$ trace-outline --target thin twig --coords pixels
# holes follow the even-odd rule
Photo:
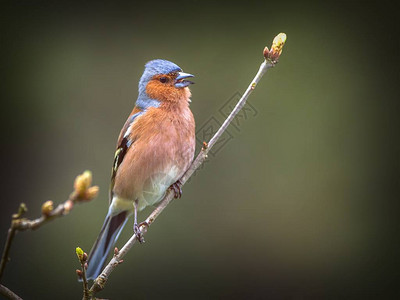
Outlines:
[[[280,55],[287,36],[281,32],[274,40],[270,51],[266,46],[263,53],[265,59],[261,65],[256,75],[230,114],[215,134],[208,143],[204,142],[201,151],[180,180],[183,186],[193,174],[200,165],[205,161],[208,153],[225,131],[234,118],[246,103],[247,99],[267,70],[277,64]],[[95,279],[90,290],[92,297],[104,288],[108,278],[117,265],[121,263],[122,259],[135,243],[137,239],[136,234],[133,234],[120,251],[115,253],[113,257],[103,270],[101,274]],[[156,208],[143,223],[147,223],[148,226],[142,225],[140,227],[140,231],[143,236],[146,233],[148,228],[162,212],[174,198],[174,193],[170,188],[164,197]]]
[[[86,272],[88,265],[87,263],[88,255],[79,247],[76,248],[76,253],[78,258],[81,265],[81,270],[76,270],[77,276],[78,274],[79,279],[81,279],[83,283],[83,299],[81,300],[89,300],[91,299],[90,294],[88,287],[88,283],[86,275]]]
[[[9,259],[9,253],[12,242],[16,232],[16,229],[12,226],[11,226],[8,231],[7,239],[5,245],[1,260],[0,267],[0,280],[1,280],[5,267],[5,266]]]
[[[90,298],[89,294],[88,283],[86,275],[87,263],[83,262],[81,262],[82,275],[83,289],[83,300],[89,300]]]
[[[74,190],[66,201],[60,204],[53,210],[53,201],[47,201],[43,204],[41,209],[42,213],[42,216],[34,220],[30,220],[22,217],[27,210],[26,205],[21,203],[17,214],[13,215],[6,242],[4,248],[0,264],[0,282],[4,272],[5,267],[9,259],[9,254],[12,242],[15,235],[18,231],[34,230],[54,219],[60,217],[67,215],[73,208],[75,203],[86,202],[97,196],[99,190],[97,186],[91,186],[92,176],[90,171],[87,171],[76,177],[74,184]]]
[[[16,226],[14,225],[15,221],[21,218],[23,214],[27,211],[27,206],[23,203],[21,203],[18,210],[18,213],[12,215],[12,220],[10,228],[9,228],[7,237],[2,256],[0,264],[0,282],[3,274],[6,264],[9,260],[9,253],[12,242],[17,230]]]
[[[34,230],[53,219],[59,217],[66,215],[72,208],[75,201],[75,195],[63,203],[58,205],[58,207],[47,214],[49,215],[43,215],[37,219],[31,220],[25,218],[21,218],[21,215],[16,218],[13,216],[10,227],[8,231],[8,234],[4,249],[1,260],[0,267],[0,280],[1,280],[6,264],[9,260],[9,253],[12,242],[16,232],[19,231]],[[21,203],[20,208],[25,205],[24,203]]]
[[[8,298],[8,299],[17,300],[22,300],[22,298],[21,298],[9,289],[6,287],[0,284],[0,294]]]

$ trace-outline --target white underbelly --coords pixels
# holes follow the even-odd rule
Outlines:
[[[142,192],[138,194],[139,206],[139,210],[141,210],[147,206],[154,205],[160,201],[163,197],[167,189],[174,183],[179,179],[180,174],[178,168],[174,166],[175,167],[169,168],[167,172],[162,172],[155,174],[151,176],[145,181],[143,185]]]
[[[178,180],[181,175],[178,168],[174,166],[175,167],[170,168],[165,172],[161,172],[154,174],[144,181],[142,188],[137,189],[133,198],[138,199],[138,211],[142,210],[148,206],[154,205],[161,201],[167,189],[174,183]],[[130,211],[132,214],[134,208],[133,204],[134,200],[132,199],[125,199],[114,194],[111,204],[111,208],[114,215],[122,211]]]

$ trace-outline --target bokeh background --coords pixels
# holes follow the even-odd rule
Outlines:
[[[74,176],[87,169],[93,170],[95,184],[102,188],[96,201],[76,207],[71,214],[36,231],[19,233],[13,244],[3,283],[25,299],[81,299],[81,284],[76,281],[75,269],[79,267],[74,248],[79,245],[88,252],[100,229],[107,210],[109,177],[117,135],[136,99],[138,82],[145,62],[155,58],[164,58],[177,63],[186,71],[196,75],[191,107],[199,129],[211,119],[224,121],[219,109],[238,92],[243,92],[255,74],[262,60],[262,51],[278,32],[287,32],[288,38],[280,63],[266,74],[249,100],[256,113],[248,114],[238,128],[228,127],[232,137],[184,188],[183,198],[172,203],[151,228],[143,245],[134,247],[111,276],[102,297],[113,299],[303,299],[328,298],[333,299],[378,298],[399,294],[398,193],[399,173],[398,116],[399,45],[394,3],[340,2],[313,4],[302,2],[207,2],[186,0],[127,4],[70,3],[35,1],[2,1],[1,18],[1,113],[2,131],[1,180],[2,186],[0,231],[2,244],[12,215],[22,201],[28,205],[30,218],[39,217],[41,204],[46,200],[63,201],[71,193]],[[130,222],[118,241],[119,248],[132,233]],[[143,219],[152,211],[148,208],[139,217]]]

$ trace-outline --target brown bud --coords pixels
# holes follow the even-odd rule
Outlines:
[[[266,59],[267,59],[269,54],[269,50],[268,47],[265,47],[263,51],[263,55],[265,58]]]
[[[115,247],[114,251],[114,255],[118,255],[119,253],[119,251],[117,247]]]
[[[122,264],[124,261],[125,260],[120,260],[119,259],[118,264]]]
[[[88,267],[88,263],[85,263],[84,265],[85,271]]]
[[[50,215],[54,208],[53,205],[53,201],[49,201],[51,200],[44,202],[41,209],[42,213],[42,215],[46,216],[46,217],[50,216]]]
[[[87,261],[88,257],[87,253],[83,253],[83,259],[82,257],[83,261]]]
[[[86,200],[90,200],[96,197],[97,197],[99,191],[99,187],[97,186],[93,186],[87,189],[89,190],[86,191],[85,198]]]
[[[78,277],[82,278],[83,274],[83,272],[81,270],[77,269],[76,268],[76,273]]]

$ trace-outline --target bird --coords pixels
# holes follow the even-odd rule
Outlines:
[[[193,82],[187,79],[195,76],[188,73],[184,73],[180,67],[174,63],[164,59],[155,59],[146,63],[144,71],[139,81],[138,90],[138,96],[133,109],[122,128],[118,138],[112,169],[109,199],[109,208],[99,235],[88,256],[88,263],[86,274],[88,280],[97,278],[104,266],[110,249],[114,246],[122,230],[130,216],[134,215],[134,222],[133,229],[139,241],[144,242],[139,229],[142,223],[138,225],[137,218],[137,213],[146,207],[157,204],[163,197],[169,187],[173,190],[175,198],[181,197],[182,192],[180,179],[193,160],[195,149],[195,121],[189,106],[191,99],[191,93],[189,87]]]

